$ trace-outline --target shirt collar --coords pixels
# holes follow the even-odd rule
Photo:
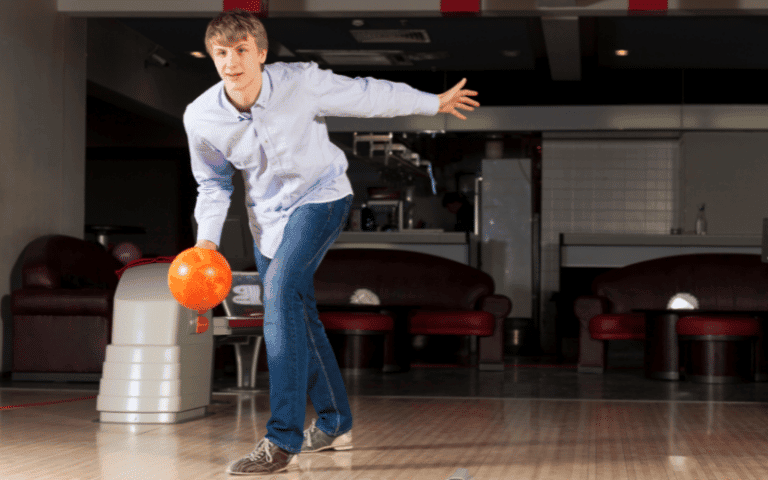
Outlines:
[[[224,81],[221,81],[221,85],[219,93],[219,105],[227,111],[234,115],[239,117],[241,114],[235,106],[231,103],[227,97],[226,92],[224,85]]]
[[[267,108],[267,103],[271,94],[272,89],[271,82],[271,78],[266,67],[262,73],[262,85],[260,94],[255,104],[263,108]]]

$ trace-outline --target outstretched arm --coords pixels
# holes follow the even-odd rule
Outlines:
[[[478,107],[480,103],[468,97],[477,95],[476,91],[462,89],[467,80],[464,78],[451,89],[443,93],[438,95],[440,101],[439,112],[451,114],[462,120],[466,120],[466,117],[457,110],[457,108],[469,111],[473,111],[474,107]]]

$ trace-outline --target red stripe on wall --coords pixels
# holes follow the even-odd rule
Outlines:
[[[665,12],[668,10],[668,0],[629,0],[629,11],[644,12],[654,11],[658,12],[662,11]]]
[[[480,12],[480,0],[441,0],[440,5],[442,15],[457,15],[476,14]]]
[[[231,10],[237,8],[253,12],[260,17],[267,17],[268,11],[268,0],[223,0],[223,11]]]
[[[0,410],[7,410],[25,408],[39,406],[44,406],[62,403],[73,402],[97,398],[96,396],[86,396],[88,397],[83,397],[68,399],[52,401],[48,401],[16,405],[0,406]]]

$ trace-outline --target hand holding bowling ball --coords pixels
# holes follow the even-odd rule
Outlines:
[[[230,291],[232,279],[232,275],[230,267],[224,256],[215,250],[197,247],[192,247],[178,254],[170,266],[168,277],[169,288],[175,299],[185,307],[203,313],[221,303]]]

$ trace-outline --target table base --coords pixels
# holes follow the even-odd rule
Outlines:
[[[656,313],[646,312],[645,353],[645,372],[646,378],[675,381],[680,379],[680,368],[678,340],[676,330],[676,324],[679,317],[677,313],[662,312]]]

